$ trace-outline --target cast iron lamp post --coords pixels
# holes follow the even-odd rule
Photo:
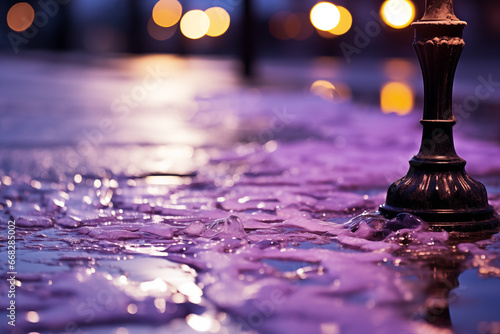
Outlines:
[[[418,154],[410,160],[410,168],[407,175],[392,184],[388,190],[386,203],[380,206],[380,212],[390,219],[403,211],[425,219],[433,229],[452,231],[461,234],[465,233],[497,230],[500,224],[499,216],[488,203],[487,194],[484,185],[468,176],[464,169],[466,162],[455,153],[452,129],[456,122],[452,109],[452,95],[454,75],[464,44],[462,32],[467,23],[455,17],[453,10],[453,0],[426,0],[426,10],[422,19],[412,24],[415,30],[414,46],[422,69],[424,85],[424,108],[422,121],[423,129],[422,143]]]

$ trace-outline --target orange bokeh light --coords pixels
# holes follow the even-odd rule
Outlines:
[[[276,38],[282,40],[288,40],[292,39],[299,40],[304,40],[311,36],[314,29],[309,21],[309,16],[304,13],[292,13],[285,11],[280,12],[272,16],[269,22],[269,29],[272,35]]]
[[[335,35],[342,35],[349,31],[352,25],[352,16],[350,12],[344,7],[340,6],[337,6],[338,9],[340,13],[340,20],[336,27],[335,27],[327,32],[329,32]]]
[[[180,20],[182,13],[182,5],[176,0],[161,0],[156,3],[153,9],[152,16],[155,23],[159,26],[167,28],[172,26],[176,24]]]
[[[383,113],[389,113],[393,112],[399,115],[404,115],[408,114],[412,111],[414,104],[414,94],[412,88],[408,84],[401,82],[389,82],[382,87],[380,99],[381,107]]]
[[[220,36],[226,32],[230,25],[230,16],[226,10],[220,7],[211,7],[205,11],[205,12],[209,18],[210,22],[209,28],[207,34],[208,36],[215,37]]]
[[[29,4],[25,2],[21,2],[16,4],[11,7],[7,15],[7,21],[9,28],[15,31],[20,32],[25,30],[29,28],[33,22],[35,14],[33,7]]]

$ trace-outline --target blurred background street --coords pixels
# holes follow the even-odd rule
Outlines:
[[[384,1],[200,0],[10,0],[0,2],[0,212],[1,236],[0,327],[8,333],[131,333],[310,333],[333,334],[381,333],[500,334],[500,235],[473,243],[450,244],[446,232],[426,232],[424,222],[410,215],[395,223],[380,217],[349,220],[384,203],[388,186],[408,171],[408,162],[420,146],[423,93],[421,71],[412,46],[413,30],[409,24],[423,15],[424,1],[394,0]],[[469,23],[465,30],[466,46],[456,74],[454,89],[455,141],[458,154],[468,161],[467,172],[487,186],[490,204],[500,211],[500,1],[483,0],[455,2],[455,14]],[[7,324],[8,289],[7,222],[16,220],[16,328]]]

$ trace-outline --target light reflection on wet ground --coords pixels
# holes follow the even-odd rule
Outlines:
[[[406,173],[410,156],[417,151],[420,138],[419,110],[403,117],[393,114],[383,115],[372,97],[386,81],[404,82],[418,92],[418,72],[405,62],[387,62],[387,67],[405,77],[385,77],[383,73],[368,79],[362,73],[375,64],[348,69],[332,59],[321,59],[305,66],[273,66],[259,85],[243,86],[233,72],[233,62],[213,59],[183,59],[167,56],[97,60],[76,55],[68,57],[43,55],[33,58],[5,58],[9,69],[2,74],[9,93],[2,96],[0,205],[2,226],[11,218],[17,222],[17,332],[118,333],[362,333],[449,333],[451,323],[457,333],[495,333],[500,325],[499,307],[500,253],[499,234],[487,241],[449,246],[447,233],[424,232],[425,223],[411,217],[390,221],[365,217],[344,226],[353,216],[382,204],[388,184]],[[468,135],[475,132],[473,122],[457,129],[457,151],[469,162],[468,171],[487,185],[492,205],[500,210],[500,146]],[[6,280],[2,281],[0,302],[3,311],[8,304]],[[467,91],[469,84],[458,81],[457,91]],[[5,255],[0,264],[3,273],[8,272]]]

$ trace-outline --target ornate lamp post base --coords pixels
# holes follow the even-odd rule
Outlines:
[[[423,128],[422,144],[419,153],[410,160],[410,169],[406,176],[395,182],[389,187],[386,203],[380,206],[380,212],[387,217],[391,218],[402,212],[410,213],[424,219],[434,229],[451,231],[461,233],[497,231],[500,225],[500,217],[488,203],[487,194],[484,185],[468,176],[465,170],[466,162],[455,153],[452,128],[456,122],[452,109],[452,94],[455,71],[464,45],[462,34],[466,22],[460,20],[454,15],[452,0],[426,0],[426,11],[423,18],[413,24],[415,31],[414,46],[418,56],[422,70],[424,83],[424,109],[422,122]]]

